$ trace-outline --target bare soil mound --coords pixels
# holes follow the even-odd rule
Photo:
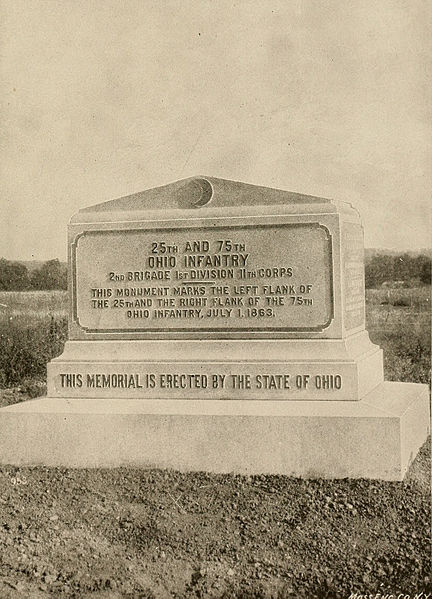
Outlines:
[[[109,598],[221,597],[268,598],[308,597],[348,598],[352,592],[363,594],[430,592],[430,443],[426,443],[402,484],[372,480],[303,480],[280,476],[243,476],[120,468],[78,470],[40,467],[24,468],[2,467],[0,472],[0,598],[76,597]]]

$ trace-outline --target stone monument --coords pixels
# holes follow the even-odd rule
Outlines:
[[[307,477],[371,477],[400,481],[427,436],[430,419],[427,385],[384,382],[382,350],[371,343],[365,328],[363,233],[358,213],[347,203],[209,177],[195,177],[83,209],[72,218],[69,227],[69,337],[62,355],[48,364],[48,396],[0,410],[0,455],[2,463],[74,466],[105,466],[134,465],[220,472],[275,473]]]

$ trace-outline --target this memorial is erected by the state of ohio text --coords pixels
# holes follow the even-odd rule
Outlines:
[[[83,209],[72,218],[69,228],[69,337],[62,355],[48,364],[48,397],[0,410],[0,456],[2,463],[77,466],[136,465],[222,472],[277,473],[301,476],[401,478],[427,436],[429,419],[428,389],[425,385],[384,382],[382,349],[372,344],[365,329],[363,233],[357,212],[347,203],[208,177],[196,177]]]

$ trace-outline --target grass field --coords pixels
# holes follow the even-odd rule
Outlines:
[[[43,394],[46,388],[46,365],[48,361],[62,352],[67,335],[67,291],[36,291],[34,292],[0,292],[0,388],[18,388],[22,393],[22,399],[28,396],[32,397]],[[6,403],[10,400],[17,400],[21,397],[15,393],[6,397]]]
[[[367,290],[366,297],[366,313],[367,327],[372,342],[382,347],[384,351],[384,367],[386,380],[412,382],[430,383],[431,371],[431,333],[430,286],[402,289],[376,289]]]
[[[64,318],[67,314],[67,291],[54,290],[52,291],[38,291],[12,292],[0,291],[0,322],[11,320],[20,321],[23,326],[50,318]]]

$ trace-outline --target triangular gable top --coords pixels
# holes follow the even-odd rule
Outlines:
[[[192,208],[199,208],[206,205],[213,208],[222,207],[271,205],[282,204],[317,204],[330,203],[332,200],[288,191],[206,176],[197,176],[178,181],[123,197],[98,204],[80,210],[80,212],[114,212],[125,211],[129,212],[153,210],[162,210]]]

